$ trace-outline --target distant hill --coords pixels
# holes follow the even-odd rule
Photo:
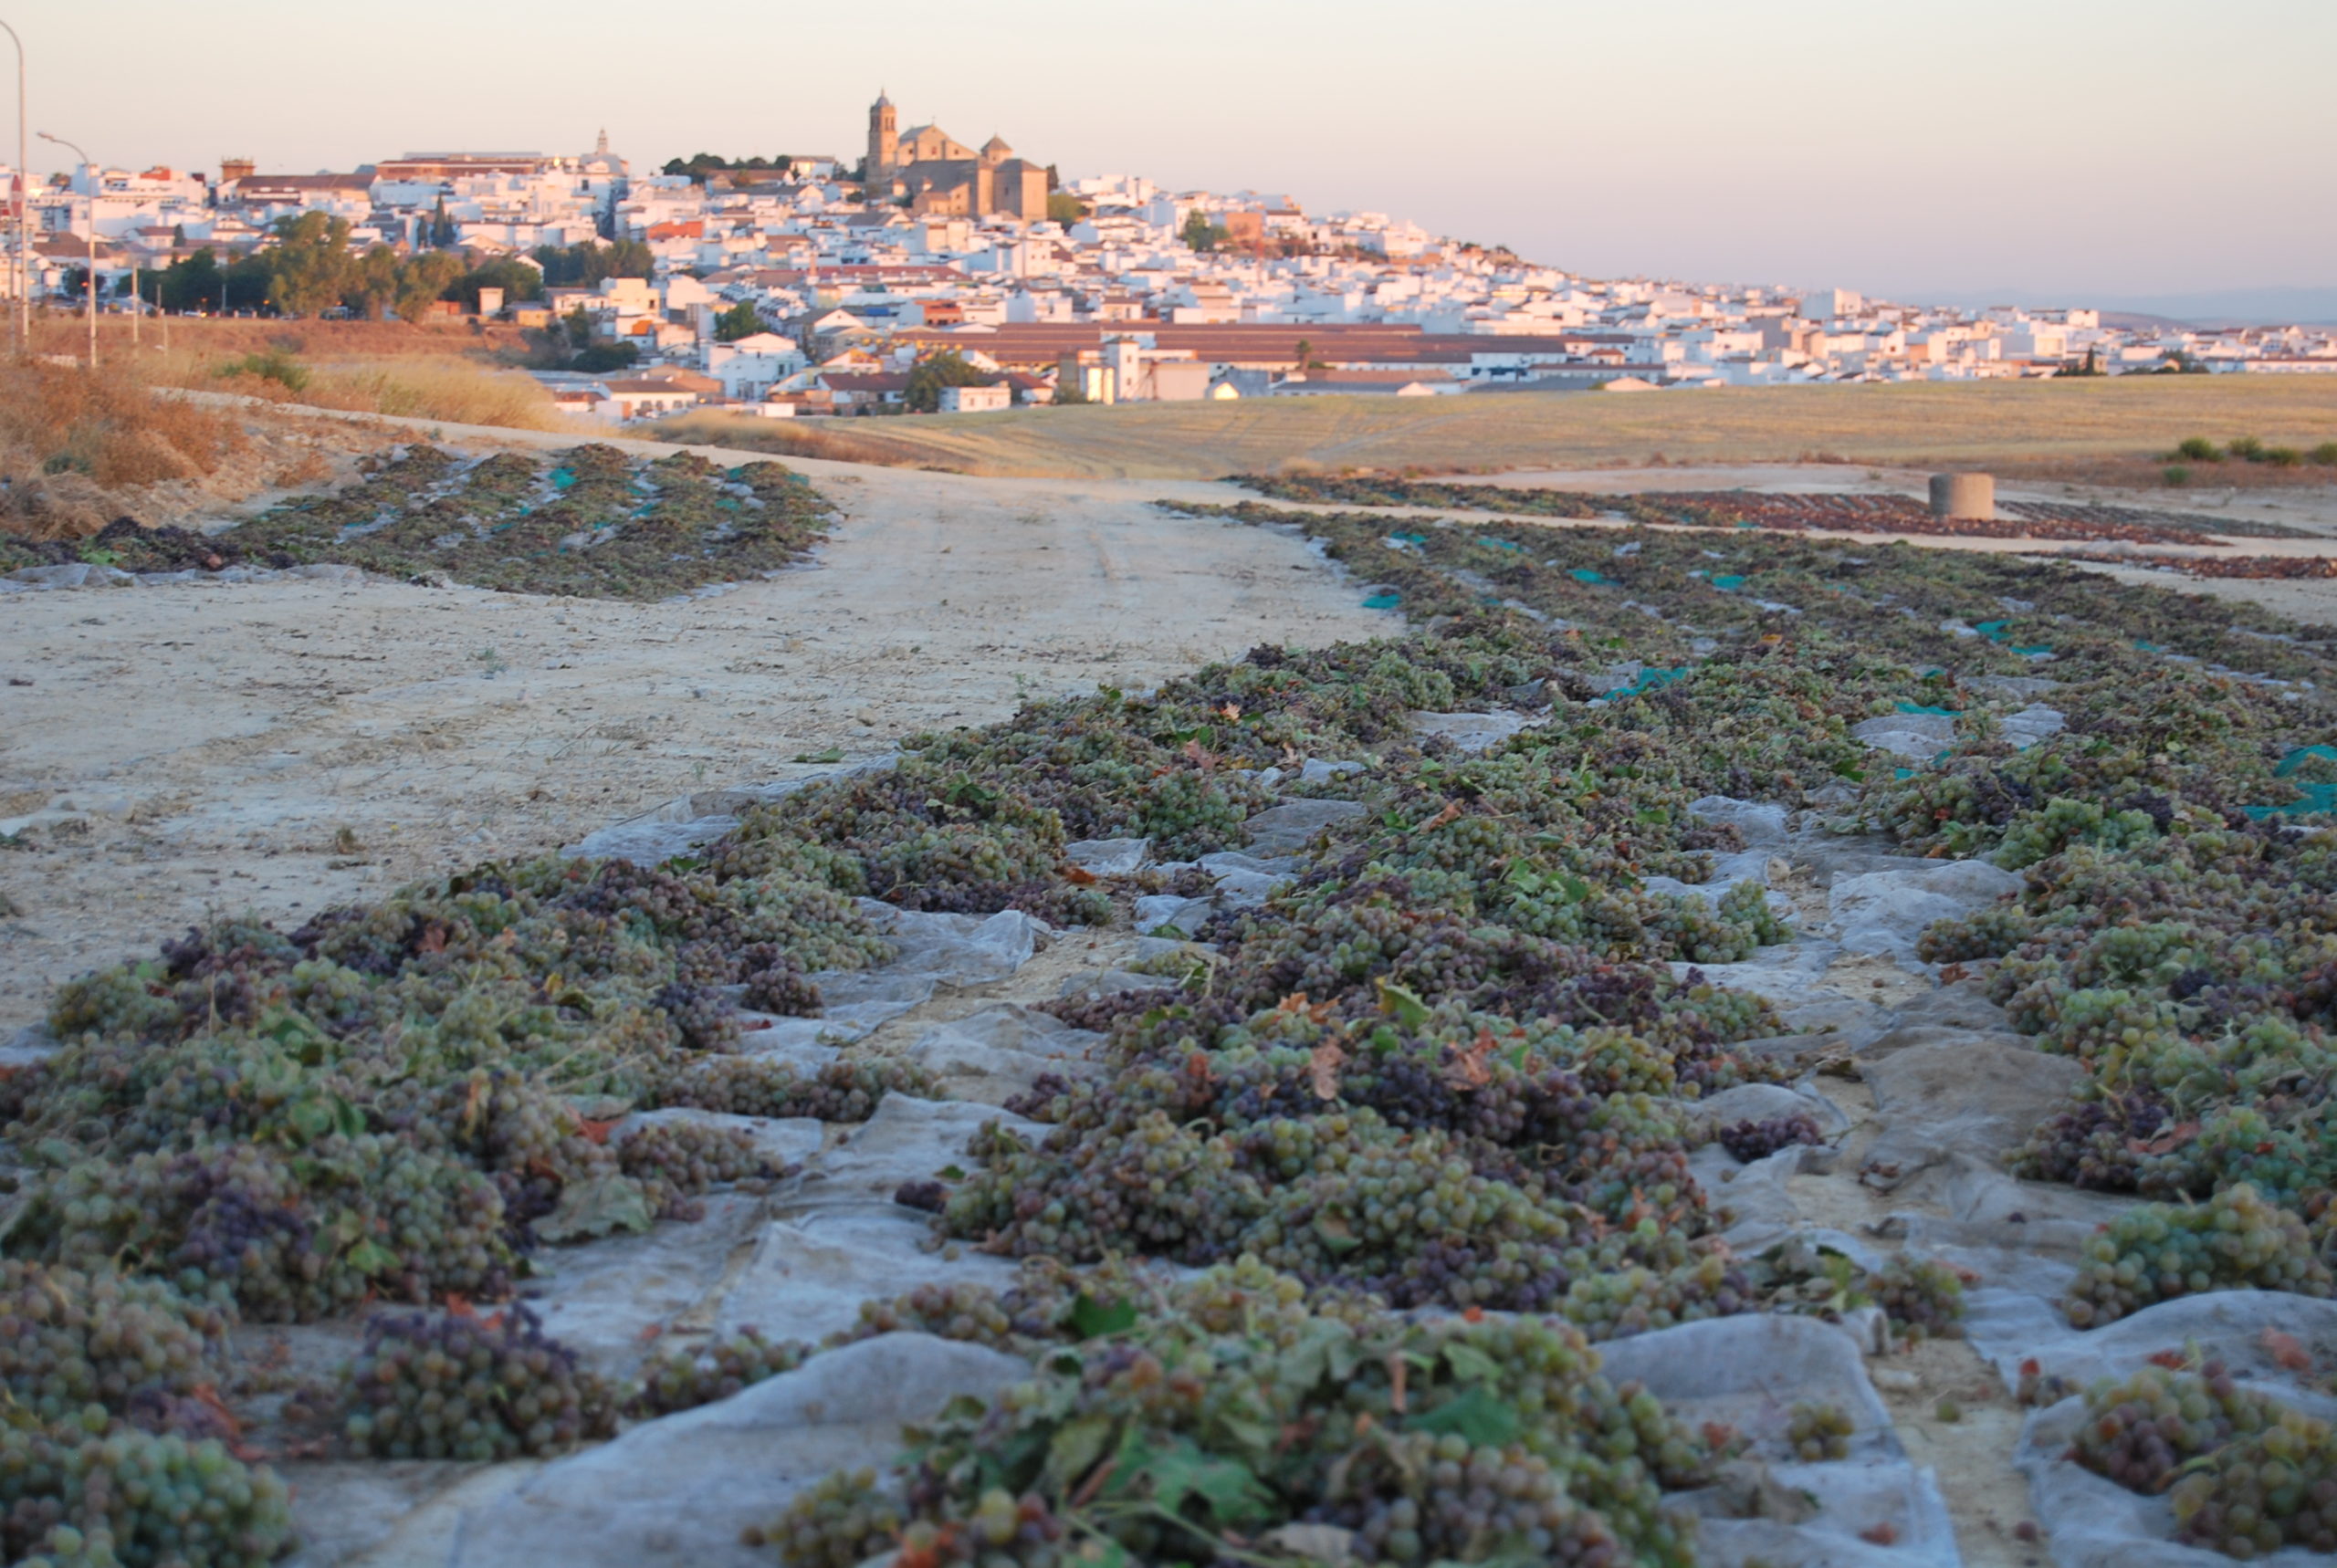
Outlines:
[[[2123,330],[2201,330],[2200,323],[2144,312],[2103,310],[2100,318],[2104,327]]]
[[[2098,298],[2094,302],[2103,310],[2105,322],[2112,317],[2150,319],[2208,330],[2226,327],[2337,324],[2337,287],[2278,287],[2226,290],[2188,294]]]
[[[2268,287],[2181,294],[2091,295],[2080,290],[2041,294],[2032,290],[2007,289],[1959,297],[1923,297],[1935,303],[1975,307],[2011,304],[2037,309],[2084,305],[2101,309],[2105,325],[2185,328],[2198,329],[2260,326],[2337,326],[2337,287]]]

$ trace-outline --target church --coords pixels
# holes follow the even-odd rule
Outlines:
[[[865,181],[870,200],[907,195],[913,214],[945,216],[1002,216],[1034,222],[1046,218],[1048,188],[1045,168],[1016,156],[1011,146],[995,134],[978,152],[966,147],[932,124],[900,132],[890,98],[881,95],[870,109]]]

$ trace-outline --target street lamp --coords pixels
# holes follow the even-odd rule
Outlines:
[[[18,60],[19,115],[16,177],[20,201],[17,216],[16,340],[20,351],[29,352],[29,293],[32,272],[29,251],[30,215],[29,211],[30,184],[26,159],[26,109],[25,53],[20,38],[7,23],[0,20],[0,30],[5,30],[16,47]]]
[[[80,159],[90,183],[87,279],[88,352],[89,367],[93,372],[97,366],[96,274],[97,173],[87,153],[77,143],[45,131],[38,133],[42,139],[70,148]]]

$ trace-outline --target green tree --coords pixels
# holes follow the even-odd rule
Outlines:
[[[519,257],[500,257],[461,273],[445,291],[443,297],[458,301],[469,311],[478,311],[481,287],[500,287],[508,303],[541,298],[544,277],[540,268]]]
[[[946,387],[991,384],[993,377],[966,362],[957,351],[945,350],[927,356],[912,367],[903,405],[911,412],[928,413],[938,411],[941,390]]]
[[[574,356],[570,368],[589,373],[601,374],[630,367],[638,361],[639,351],[634,344],[611,342],[591,344]]]
[[[740,302],[719,313],[715,319],[714,330],[717,341],[731,342],[769,329],[752,302]]]
[[[317,314],[340,302],[351,284],[352,262],[347,243],[350,226],[346,220],[312,211],[279,219],[276,226],[278,244],[266,255],[268,277],[266,299],[280,312],[305,316]]]
[[[400,265],[395,252],[386,246],[376,246],[352,258],[344,274],[341,302],[352,311],[372,320],[379,320],[393,308]]]
[[[1211,222],[1207,214],[1198,207],[1189,212],[1181,231],[1180,236],[1189,248],[1197,252],[1214,252],[1231,237],[1227,229]]]
[[[175,259],[161,271],[145,275],[141,281],[141,293],[162,308],[173,311],[215,308],[219,300],[220,271],[213,251],[205,246],[188,256]]]
[[[398,268],[389,303],[402,321],[417,324],[429,318],[438,301],[446,298],[466,273],[461,258],[445,252],[428,252],[409,258]]]
[[[1067,227],[1088,216],[1091,212],[1087,204],[1067,193],[1052,190],[1047,199],[1047,215],[1050,220]]]
[[[254,309],[268,305],[274,275],[274,252],[257,250],[236,258],[225,269],[222,281],[222,309]]]
[[[648,278],[654,275],[654,256],[646,245],[639,241],[617,240],[603,246],[586,241],[569,247],[541,246],[532,255],[542,274],[542,282],[549,287],[593,287],[610,277]]]

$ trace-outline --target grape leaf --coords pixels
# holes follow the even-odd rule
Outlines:
[[[397,1268],[399,1262],[398,1256],[371,1239],[360,1241],[348,1251],[346,1259],[351,1267],[368,1277],[376,1277],[389,1272]]]
[[[1238,1524],[1266,1516],[1271,1495],[1247,1467],[1237,1461],[1210,1456],[1186,1440],[1167,1450],[1139,1451],[1129,1456],[1131,1473],[1149,1476],[1156,1503],[1173,1514],[1190,1498],[1200,1498],[1221,1524]]]
[[[1380,1009],[1397,1018],[1400,1024],[1409,1029],[1419,1029],[1427,1023],[1430,1015],[1429,1008],[1421,998],[1411,990],[1381,978],[1378,982]]]
[[[1472,1383],[1462,1394],[1408,1420],[1408,1429],[1440,1434],[1455,1433],[1475,1446],[1505,1446],[1514,1439],[1522,1425],[1517,1411],[1484,1383]]]
[[[1136,1326],[1138,1320],[1137,1310],[1133,1301],[1124,1300],[1105,1303],[1083,1292],[1077,1299],[1071,1312],[1071,1324],[1075,1339],[1085,1340],[1125,1333]]]
[[[1444,1358],[1455,1375],[1463,1381],[1484,1384],[1499,1384],[1503,1375],[1499,1364],[1489,1354],[1464,1342],[1456,1340],[1447,1342],[1441,1348]]]

